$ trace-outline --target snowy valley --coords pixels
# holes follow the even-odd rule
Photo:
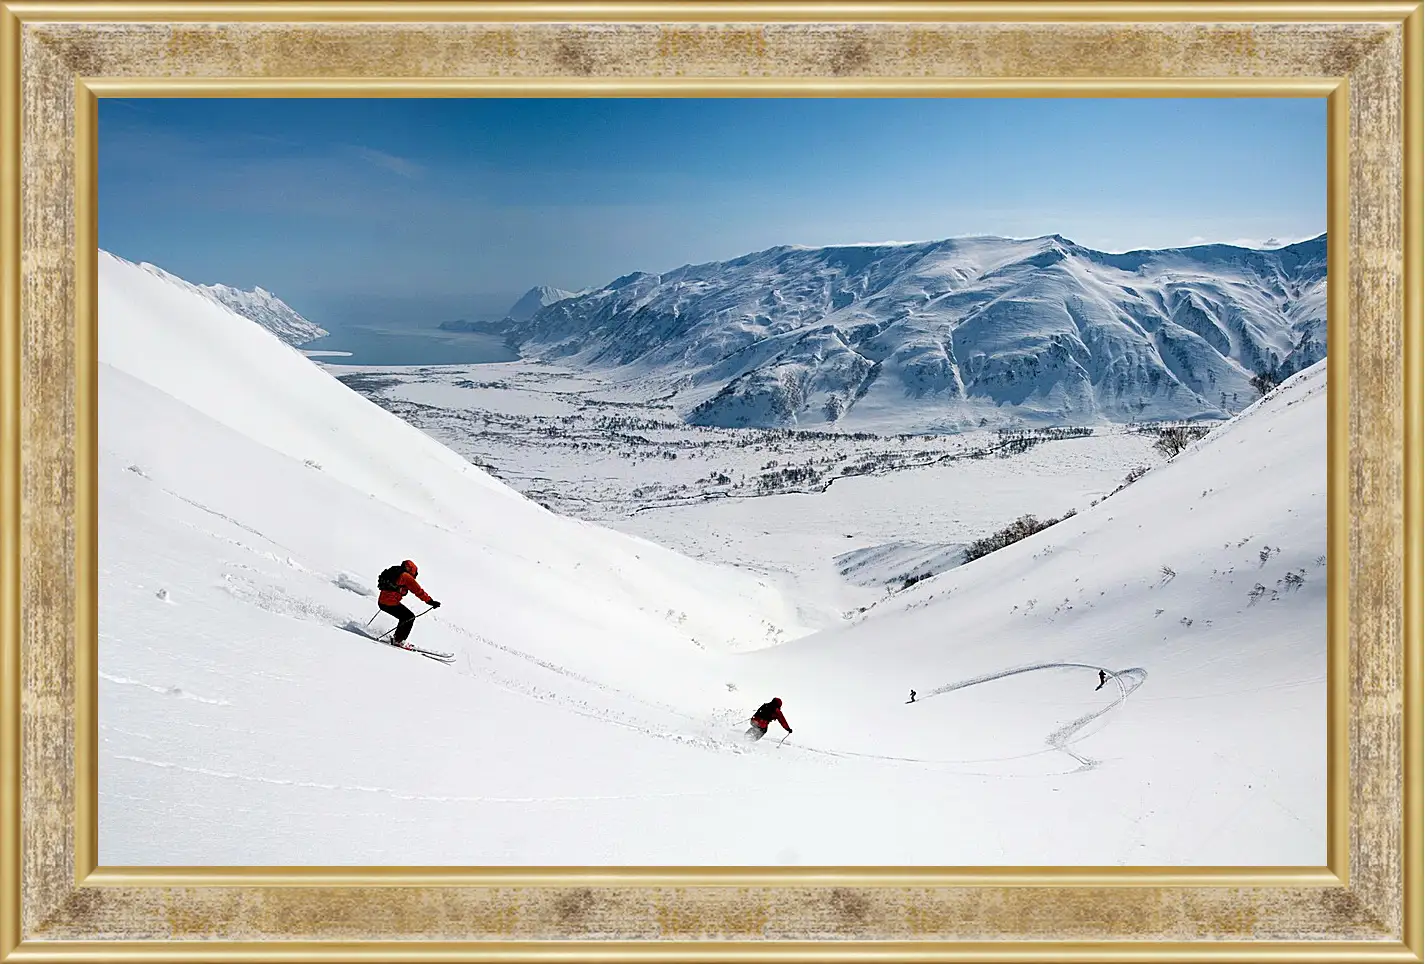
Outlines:
[[[158,270],[100,253],[100,859],[102,864],[845,865],[1319,865],[1325,861],[1326,407],[1323,239],[1245,256],[1241,248],[1101,256],[1058,238],[865,249],[776,249],[733,263],[625,279],[593,292],[541,291],[504,329],[529,357],[509,364],[378,369],[319,364],[247,309]],[[455,654],[449,667],[369,640],[395,622],[375,611],[375,573],[404,557],[419,560],[421,584],[444,606],[418,620],[411,641]],[[966,564],[962,548],[1027,514],[1062,522]],[[1214,430],[1169,462],[1142,421],[1202,420]],[[750,711],[776,694],[795,732],[749,745],[741,738]],[[1287,380],[1258,403],[1250,376],[1266,369]]]
[[[666,402],[613,401],[617,389],[597,373],[525,363],[391,368],[323,365],[347,385],[553,511],[639,535],[694,557],[750,568],[788,588],[806,622],[821,627],[835,624],[917,579],[957,564],[964,545],[1027,513],[1043,519],[1090,506],[1134,474],[1164,462],[1153,426],[975,431],[948,436],[721,428],[687,425]]]

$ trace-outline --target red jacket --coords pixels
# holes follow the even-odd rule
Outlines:
[[[750,719],[753,724],[764,730],[768,728],[773,720],[765,720],[754,717]],[[791,730],[780,709],[777,709],[774,720],[780,723],[783,728],[790,732]]]
[[[409,571],[403,571],[397,581],[399,587],[395,590],[381,591],[377,603],[382,606],[393,606],[399,604],[408,590],[427,603],[432,602],[432,598],[423,590]]]

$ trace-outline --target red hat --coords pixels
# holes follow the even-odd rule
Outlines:
[[[778,706],[782,706],[782,701],[780,697],[774,697],[771,702]]]
[[[418,572],[418,566],[412,561],[408,559],[403,561],[402,567],[410,572],[414,577]]]

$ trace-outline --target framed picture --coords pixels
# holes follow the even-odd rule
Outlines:
[[[1422,959],[1421,639],[1422,11],[1420,3],[166,3],[3,4],[3,668],[0,959],[9,960],[992,960]]]

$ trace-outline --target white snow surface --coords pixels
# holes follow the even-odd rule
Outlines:
[[[842,627],[809,634],[791,600],[753,573],[690,559],[645,540],[549,513],[351,390],[266,331],[170,279],[100,255],[100,859],[103,864],[768,865],[1321,865],[1325,858],[1325,369],[1316,364],[1179,456],[1098,505],[1004,550],[930,577]],[[404,557],[418,560],[422,585],[445,606],[418,621],[411,641],[457,655],[450,667],[352,633],[373,615],[375,573]],[[751,710],[777,694],[796,733],[747,745],[739,738]]]

